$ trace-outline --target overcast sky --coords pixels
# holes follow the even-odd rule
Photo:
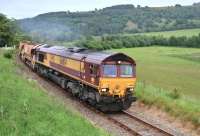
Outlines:
[[[68,11],[66,10],[75,11],[85,11],[92,10],[96,8],[98,9],[114,5],[121,4],[131,4],[145,6],[168,6],[177,4],[186,5],[190,5],[194,3],[200,1],[200,0],[0,0],[0,12],[8,16],[6,17],[18,19],[32,17],[42,13],[58,11]]]

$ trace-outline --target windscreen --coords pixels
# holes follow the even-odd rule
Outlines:
[[[106,77],[116,77],[117,75],[117,66],[115,65],[104,65],[103,68],[103,76]]]
[[[132,77],[133,75],[133,69],[132,65],[127,65],[123,64],[125,65],[120,65],[120,77]]]

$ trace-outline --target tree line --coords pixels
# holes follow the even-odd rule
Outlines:
[[[159,36],[155,36],[137,35],[133,36],[121,35],[114,35],[102,36],[97,38],[91,37],[91,36],[84,39],[80,40],[76,42],[76,46],[83,47],[91,49],[100,50],[115,49],[124,48],[141,47],[156,46],[154,45],[163,46],[183,47],[187,47],[200,48],[200,33],[199,35],[190,37],[182,36],[183,37],[178,37],[172,36],[168,38],[167,37]]]

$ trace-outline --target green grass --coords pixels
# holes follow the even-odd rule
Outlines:
[[[79,136],[109,135],[90,124],[87,120],[82,117],[76,112],[74,112],[69,106],[68,110],[59,100],[54,99],[46,94],[45,91],[38,87],[38,85],[35,81],[25,79],[24,77],[18,74],[17,70],[18,66],[13,63],[15,62],[11,59],[4,58],[2,50],[0,50],[0,136],[46,136],[66,136],[68,135]]]
[[[136,59],[137,67],[137,78],[140,83],[146,85],[148,89],[140,93],[141,89],[137,89],[137,93],[139,93],[140,99],[148,103],[155,103],[159,101],[158,105],[169,105],[163,107],[168,108],[172,106],[169,110],[183,108],[183,113],[178,114],[184,114],[184,112],[187,112],[188,108],[192,108],[194,113],[198,111],[199,112],[193,116],[196,117],[196,121],[199,120],[200,125],[200,121],[199,117],[200,111],[196,108],[200,109],[200,67],[200,49],[188,48],[164,47],[146,47],[142,48],[135,48],[121,49],[113,50],[119,52],[123,52],[127,54]],[[172,102],[170,96],[162,93],[166,91],[171,93],[175,88],[181,96],[181,97]],[[171,112],[177,115],[178,111]],[[161,93],[160,88],[163,88]],[[191,103],[187,105],[186,103]],[[174,103],[177,102],[178,104]]]
[[[136,91],[136,95],[139,100],[148,105],[153,105],[158,107],[164,110],[174,116],[179,118],[184,121],[188,121],[192,122],[195,126],[199,127],[200,123],[200,101],[192,99],[183,95],[181,95],[178,93],[174,91],[165,90],[157,87],[140,82],[137,83]]]
[[[155,36],[160,36],[169,37],[173,36],[178,37],[185,36],[187,37],[196,36],[200,33],[200,29],[199,28],[197,29],[185,29],[181,30],[169,31],[155,32],[140,33],[138,34],[140,35]],[[134,34],[125,34],[128,35],[132,36]],[[136,35],[138,35],[137,33]]]

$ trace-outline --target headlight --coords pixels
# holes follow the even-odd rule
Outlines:
[[[108,89],[104,88],[100,90],[103,92],[106,92],[107,90]]]
[[[108,88],[102,88],[101,91],[104,92],[108,92]]]
[[[129,91],[134,91],[134,88],[129,88]]]

